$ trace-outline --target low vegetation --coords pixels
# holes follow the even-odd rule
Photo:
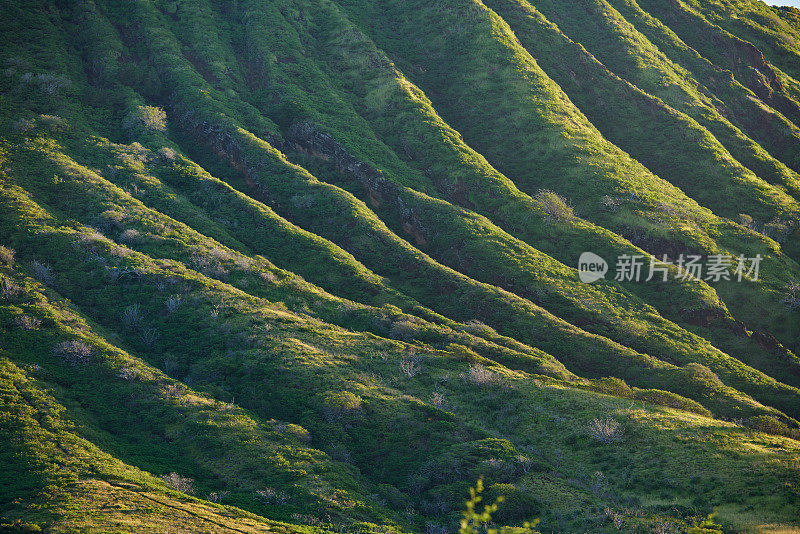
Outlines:
[[[751,0],[662,2],[655,0],[441,0],[303,0],[53,1],[5,2],[0,8],[0,461],[0,532],[280,532],[284,533],[793,532],[800,528],[800,158],[800,12]],[[689,259],[734,258],[718,276],[681,276]],[[584,251],[608,262],[606,278],[584,284],[576,268]],[[624,258],[641,260],[641,277],[614,276]],[[739,281],[734,270],[738,258],[760,267]]]

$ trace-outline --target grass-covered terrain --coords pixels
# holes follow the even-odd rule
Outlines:
[[[800,532],[800,68],[800,12],[751,0],[382,0],[136,0],[31,1],[0,5],[0,532],[469,532],[486,518],[463,515],[471,487],[482,477],[484,503],[503,497],[491,520],[516,532]],[[576,268],[583,252],[597,253],[611,264],[605,279],[585,284]],[[686,258],[734,258],[713,276],[690,276]],[[642,256],[641,279],[614,277],[617,257]],[[759,256],[758,276],[746,268]],[[659,270],[647,280],[652,256]]]

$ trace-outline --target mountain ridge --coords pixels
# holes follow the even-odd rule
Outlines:
[[[456,532],[468,489],[483,476],[488,500],[504,495],[495,520],[513,526],[537,518],[540,531],[698,532],[715,521],[724,532],[796,532],[800,497],[800,285],[800,96],[797,10],[770,8],[753,0],[582,0],[574,4],[539,0],[443,0],[436,3],[346,0],[36,1],[3,4],[0,88],[0,428],[7,492],[0,500],[0,522],[7,531]],[[664,281],[605,279],[586,285],[577,274],[580,254],[591,251],[618,268],[615,258],[668,259]],[[692,279],[675,264],[687,255],[761,258],[759,279]]]

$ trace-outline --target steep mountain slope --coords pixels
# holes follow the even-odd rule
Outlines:
[[[453,532],[471,485],[484,476],[488,498],[506,497],[494,519],[513,526],[538,517],[540,531],[687,531],[712,514],[725,531],[799,531],[800,498],[800,96],[797,11],[770,9],[756,0],[650,2],[646,0],[444,0],[440,2],[335,0],[34,1],[0,5],[0,346],[0,437],[4,469],[0,521],[7,531],[300,532]],[[576,268],[583,252],[593,252],[610,263],[606,278],[587,284]],[[689,276],[689,255],[723,263],[716,276]],[[619,269],[631,257],[641,258],[641,276],[621,276]]]

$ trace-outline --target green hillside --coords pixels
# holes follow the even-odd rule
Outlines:
[[[358,532],[383,533],[526,532],[800,532],[800,30],[800,11],[751,0],[382,0],[135,0],[0,2],[0,514],[0,532]],[[500,498],[488,526],[463,511],[479,478],[485,488],[478,510]],[[605,277],[587,281],[586,252],[607,262]]]

